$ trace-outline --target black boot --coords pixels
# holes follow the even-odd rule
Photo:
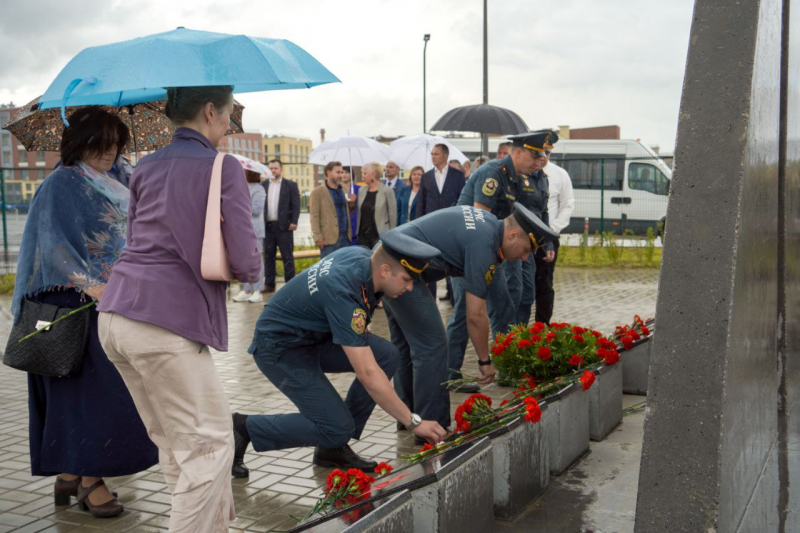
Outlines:
[[[447,388],[450,391],[455,392],[466,393],[470,394],[479,392],[481,390],[479,385],[477,383],[469,382],[470,383],[452,384],[448,385]]]
[[[372,472],[378,463],[374,461],[362,458],[355,453],[347,444],[341,448],[326,448],[318,446],[315,449],[313,463],[319,466],[331,468],[356,468],[368,473]]]
[[[235,448],[234,459],[232,467],[232,476],[236,478],[245,478],[249,477],[249,470],[244,463],[244,456],[250,441],[249,434],[246,425],[247,415],[243,415],[238,413],[233,413],[233,430],[235,442]]]

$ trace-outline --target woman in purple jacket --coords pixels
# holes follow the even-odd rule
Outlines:
[[[217,146],[230,126],[230,114],[233,108],[232,87],[221,87],[185,87],[168,89],[166,114],[178,127],[170,145],[142,159],[131,178],[127,245],[113,271],[100,306],[99,330],[101,343],[124,380],[152,440],[158,446],[160,463],[172,496],[170,531],[228,531],[228,521],[234,518],[230,476],[234,447],[231,416],[226,397],[208,347],[227,351],[226,282],[203,280],[200,265],[208,190]],[[251,201],[241,164],[232,156],[225,156],[222,167],[221,199],[222,229],[232,272],[240,282],[257,282],[261,271],[261,260],[251,219]]]

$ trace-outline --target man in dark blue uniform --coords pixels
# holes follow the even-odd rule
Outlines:
[[[520,140],[515,140],[511,153],[503,158],[490,161],[480,166],[470,177],[461,193],[458,204],[472,206],[488,211],[501,220],[509,216],[517,199],[519,184],[518,176],[530,174],[536,167],[536,152],[525,147],[523,134]],[[514,294],[510,293],[506,278],[506,270],[510,270],[512,278],[517,279],[521,274],[521,261],[506,261],[498,270],[495,280],[490,287],[487,303],[492,329],[495,333],[506,331],[514,319],[521,292],[521,283]],[[459,292],[462,299],[466,290],[462,287],[457,288],[453,287],[456,304],[447,329],[450,368],[459,371],[464,356],[468,339],[466,307],[458,304]],[[480,389],[475,385],[461,385],[459,390],[463,392],[474,392]],[[457,379],[461,373],[453,373],[451,379]]]
[[[553,146],[558,140],[558,135],[550,130],[542,130],[529,134],[511,137],[512,142],[521,137],[526,148],[534,152],[535,167],[529,175],[520,176],[518,183],[518,201],[541,219],[549,227],[548,201],[549,197],[549,185],[547,177],[543,170],[548,161],[547,155],[551,152]],[[526,261],[522,262],[520,272],[506,271],[509,293],[515,295],[519,294],[519,300],[515,301],[515,311],[512,324],[529,324],[532,306],[535,299],[535,281],[536,265],[533,253]],[[553,262],[555,255],[553,242],[548,242],[538,253],[543,254],[544,261]]]
[[[456,311],[466,314],[466,327],[479,359],[480,371],[479,383],[488,384],[494,379],[495,372],[489,357],[489,325],[486,302],[502,262],[527,258],[538,244],[558,236],[520,204],[516,204],[512,216],[501,220],[481,209],[470,206],[457,206],[440,210],[406,224],[396,230],[440,250],[441,256],[432,260],[415,285],[414,290],[385,303],[392,341],[401,353],[394,383],[398,396],[413,410],[445,427],[450,424],[449,394],[443,384],[447,379],[448,367],[447,336],[441,321],[436,302],[425,294],[424,282],[436,281],[450,275],[453,283],[464,289],[456,297]]]
[[[249,349],[259,368],[272,383],[298,407],[299,413],[272,415],[234,415],[234,435],[236,443],[233,471],[234,477],[247,477],[248,472],[243,463],[244,453],[250,440],[257,452],[315,445],[314,464],[327,467],[358,468],[370,472],[378,463],[360,458],[347,444],[351,438],[359,438],[376,402],[388,413],[413,430],[415,435],[431,443],[441,442],[446,432],[436,421],[425,421],[411,411],[395,393],[389,381],[396,370],[398,354],[393,344],[368,332],[367,327],[381,297],[396,298],[411,290],[413,279],[440,251],[395,231],[381,233],[382,244],[373,252],[362,247],[345,248],[331,254],[287,283],[266,305],[256,325],[254,340]],[[355,372],[356,377],[344,402],[325,375],[329,373]]]

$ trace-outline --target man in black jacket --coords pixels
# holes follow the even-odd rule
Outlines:
[[[269,169],[273,175],[272,179],[262,182],[267,194],[264,209],[265,233],[264,247],[265,253],[265,288],[263,292],[275,292],[276,262],[276,255],[279,248],[284,266],[284,275],[286,283],[295,276],[293,252],[293,233],[296,229],[300,213],[300,198],[297,184],[287,179],[282,179],[282,165],[279,160],[275,159],[269,162]]]

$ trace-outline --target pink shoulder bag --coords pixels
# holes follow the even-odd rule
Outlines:
[[[221,214],[221,181],[222,165],[225,153],[218,153],[214,161],[208,194],[204,235],[201,258],[201,274],[204,279],[212,281],[230,281],[232,277],[225,244],[222,233],[221,224],[224,219]]]

